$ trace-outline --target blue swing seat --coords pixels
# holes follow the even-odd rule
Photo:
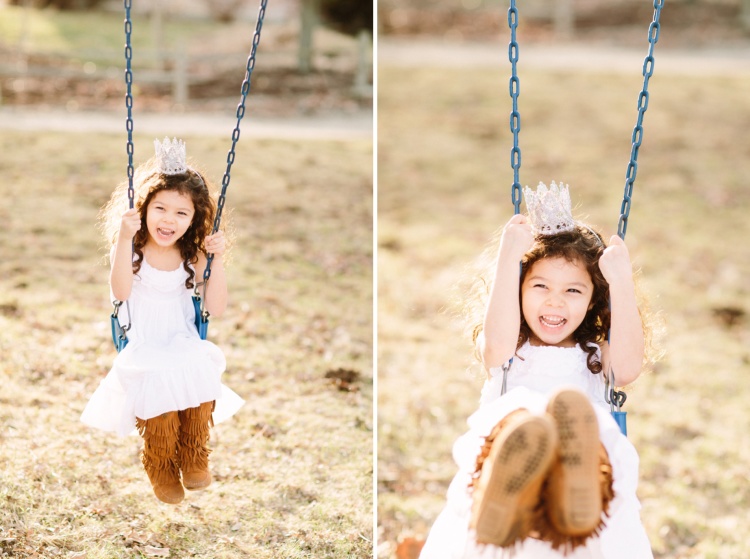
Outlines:
[[[119,320],[119,309],[123,302],[115,302],[115,307],[110,317],[111,321],[111,330],[113,343],[118,353],[124,349],[128,342],[127,331],[131,326],[123,327]],[[206,341],[207,337],[209,321],[207,312],[204,314],[201,310],[201,298],[195,294],[192,298],[195,313],[195,325],[201,339]]]

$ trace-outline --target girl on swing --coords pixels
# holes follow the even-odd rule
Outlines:
[[[455,442],[453,453],[459,469],[448,490],[447,505],[434,524],[421,554],[421,559],[498,558],[534,559],[557,558],[651,559],[653,555],[640,518],[637,496],[638,454],[611,416],[605,398],[605,376],[612,368],[618,386],[627,385],[639,377],[645,354],[644,328],[638,308],[628,250],[617,234],[606,244],[592,228],[573,219],[568,188],[552,183],[549,190],[541,182],[536,192],[526,187],[524,194],[529,215],[514,215],[503,229],[484,321],[474,328],[474,342],[487,374],[478,409],[468,420],[470,430]],[[612,344],[606,342],[610,328]]]
[[[208,313],[218,317],[225,310],[227,299],[226,281],[222,261],[227,242],[222,231],[211,234],[216,205],[203,174],[186,164],[185,142],[165,138],[164,142],[155,141],[156,155],[136,169],[133,182],[135,198],[134,209],[128,209],[127,181],[117,188],[102,213],[103,228],[111,249],[110,289],[113,300],[128,301],[128,342],[84,409],[81,420],[87,425],[124,436],[136,430],[143,438],[142,463],[158,500],[175,505],[184,499],[184,489],[197,490],[206,488],[212,481],[208,466],[208,444],[210,426],[231,416],[244,404],[243,400],[219,381],[227,363],[222,351],[212,343],[201,339],[196,328],[192,293],[207,264],[206,254],[214,254],[211,277],[206,287],[205,303]]]

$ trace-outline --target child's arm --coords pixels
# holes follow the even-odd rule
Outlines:
[[[503,231],[498,255],[496,272],[485,316],[483,330],[484,335],[479,338],[479,350],[486,370],[501,366],[515,355],[520,328],[521,312],[519,303],[520,261],[533,244],[534,236],[526,216],[518,214],[511,218]]]
[[[632,266],[627,248],[623,240],[615,234],[610,240],[610,244],[599,259],[599,266],[610,287],[611,315],[611,327],[609,348],[605,347],[603,351],[603,361],[604,373],[608,375],[610,364],[614,372],[616,385],[625,386],[637,379],[641,371],[645,349],[644,337],[641,319],[638,309],[633,278]]]
[[[224,235],[222,231],[218,232],[207,237],[205,243],[207,252],[214,254],[211,269],[211,273],[206,290],[205,299],[206,309],[210,315],[218,317],[222,315],[226,308],[228,296],[226,277],[223,262],[223,256],[225,252],[226,245]],[[205,255],[201,253],[196,268],[197,281],[201,281],[207,262]]]
[[[131,292],[133,280],[133,266],[132,243],[133,238],[141,226],[141,219],[137,209],[130,209],[123,214],[120,228],[111,261],[110,284],[112,293],[116,300],[123,301],[127,300]]]

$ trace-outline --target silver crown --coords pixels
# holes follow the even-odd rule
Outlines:
[[[559,187],[553,180],[549,188],[544,184],[540,182],[535,193],[528,185],[524,190],[524,196],[532,227],[535,233],[543,235],[550,235],[573,230],[576,223],[572,216],[571,203],[568,186],[561,183]]]
[[[181,174],[187,172],[185,141],[174,138],[171,142],[166,136],[162,143],[157,139],[154,140],[156,163],[157,168],[161,174],[172,175]]]

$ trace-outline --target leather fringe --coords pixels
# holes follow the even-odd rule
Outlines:
[[[179,466],[177,452],[179,433],[179,420],[177,412],[169,412],[147,420],[136,418],[136,426],[139,433],[144,440],[144,446],[141,455],[142,464],[152,484],[159,485],[179,482]]]
[[[514,422],[530,414],[528,410],[523,407],[513,411],[507,415],[496,424],[484,441],[476,460],[474,472],[469,483],[469,489],[472,493],[479,480],[484,463],[489,455],[493,443],[504,429]],[[535,525],[535,520],[540,514],[544,514],[543,503],[541,497],[533,509],[528,509],[518,516],[519,525],[510,532],[516,535],[514,539],[502,548],[509,549],[512,555],[516,546],[526,538]],[[490,547],[494,547],[489,543]]]
[[[511,422],[516,420],[521,417],[530,413],[524,408],[520,408],[510,413],[498,422],[493,428],[490,433],[485,439],[479,453],[476,458],[475,469],[471,477],[469,484],[470,491],[473,491],[480,477],[483,465],[489,455],[493,442],[499,435]]]
[[[598,536],[606,525],[605,518],[609,517],[608,511],[610,503],[614,497],[612,467],[605,449],[601,444],[599,453],[600,459],[600,469],[599,474],[602,499],[602,517],[599,523],[590,534],[582,536],[570,536],[558,532],[548,518],[546,512],[553,495],[546,481],[541,492],[540,506],[535,510],[534,529],[529,536],[550,543],[553,549],[559,551],[564,555],[571,553],[578,547],[585,546],[588,539]]]
[[[214,424],[212,414],[215,407],[215,401],[204,403],[197,407],[179,411],[179,439],[180,443],[178,452],[183,472],[208,470],[208,458],[211,451],[207,445],[210,435],[210,429]]]

